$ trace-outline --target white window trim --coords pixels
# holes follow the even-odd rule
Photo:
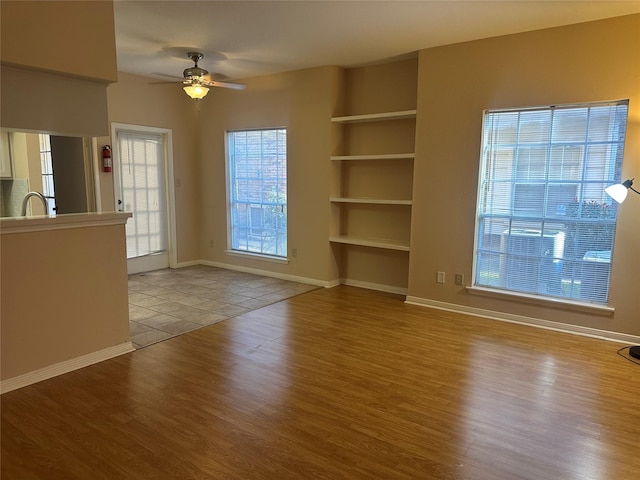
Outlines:
[[[474,284],[477,273],[477,251],[479,230],[478,225],[478,208],[479,194],[477,194],[475,216],[473,252],[472,277],[473,284],[465,288],[471,294],[488,297],[519,301],[519,302],[572,310],[593,313],[605,316],[610,316],[616,311],[608,299],[609,304],[602,304],[576,301],[569,298],[546,296],[504,289],[498,289]],[[482,126],[482,135],[484,135],[484,127],[487,112],[504,112],[538,110],[552,108],[554,106],[535,106],[537,107],[523,108],[487,109],[482,112],[483,117]],[[561,108],[578,108],[586,105],[607,104],[618,104],[623,101],[628,103],[628,99],[597,102],[588,102],[573,104],[562,104]],[[484,142],[481,138],[479,155],[480,159],[478,171],[478,188],[480,188],[482,177],[482,159]],[[609,279],[609,290],[611,287],[611,279]]]
[[[290,263],[289,248],[287,248],[287,256],[283,257],[255,252],[236,250],[232,248],[232,227],[231,210],[232,206],[231,197],[231,168],[229,158],[229,134],[233,132],[256,131],[273,130],[284,129],[289,134],[287,126],[276,126],[272,127],[266,127],[246,128],[230,129],[225,131],[224,145],[225,147],[225,183],[226,193],[225,197],[226,207],[226,246],[225,253],[232,256],[253,258],[277,263],[286,264]],[[289,155],[288,148],[288,136],[287,139],[287,177],[288,175],[288,159]],[[289,236],[288,219],[287,222],[287,246],[289,243]],[[287,195],[287,210],[288,208],[288,193]],[[288,177],[287,179],[287,193],[288,191]]]
[[[609,305],[582,302],[565,299],[558,297],[547,297],[506,290],[500,290],[487,287],[472,285],[465,288],[470,294],[492,298],[515,301],[529,304],[563,309],[573,311],[583,312],[605,316],[611,316],[615,312],[615,308]]]

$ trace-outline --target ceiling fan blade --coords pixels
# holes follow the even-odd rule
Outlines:
[[[246,86],[245,84],[229,82],[225,82],[213,80],[207,82],[203,82],[203,85],[210,87],[212,86],[214,87],[231,88],[229,89],[243,90],[247,87]]]
[[[183,80],[184,76],[178,76],[170,74],[168,74],[160,72],[152,72],[153,73],[151,75],[155,78],[159,77],[163,77],[169,79],[179,80]]]
[[[203,75],[203,79],[209,82],[214,81],[228,81],[229,77],[225,75],[218,72],[213,72],[215,73],[209,73],[205,75]]]
[[[151,85],[170,84],[181,84],[185,82],[179,81],[158,81],[156,82],[150,82],[147,84]]]

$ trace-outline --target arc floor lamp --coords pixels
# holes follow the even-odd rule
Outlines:
[[[621,203],[627,198],[628,189],[640,195],[640,191],[636,190],[632,187],[634,179],[629,179],[621,183],[609,186],[605,190],[606,193],[613,198],[616,202]],[[629,350],[630,355],[635,358],[640,359],[640,346],[631,346]]]

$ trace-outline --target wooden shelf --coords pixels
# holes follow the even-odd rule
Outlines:
[[[358,115],[334,117],[330,121],[337,123],[359,123],[379,121],[390,120],[395,120],[415,118],[418,111],[414,110],[408,110],[404,111],[390,112],[381,113]]]
[[[387,154],[365,155],[342,155],[332,156],[329,158],[333,161],[342,161],[365,160],[391,160],[414,159],[416,154],[412,153],[398,153],[396,154]]]
[[[416,109],[381,113],[335,117],[331,119],[336,137],[336,155],[330,156],[331,166],[331,229],[329,239],[335,254],[340,277],[358,279],[375,284],[386,284],[406,287],[408,279],[408,264],[410,248],[410,239],[415,139]]]
[[[412,200],[389,199],[375,198],[363,198],[341,197],[331,197],[330,201],[334,203],[345,203],[368,204],[391,205],[412,205]]]
[[[333,236],[329,238],[329,242],[354,245],[385,249],[403,251],[409,251],[409,241],[405,242],[397,240],[358,237],[342,236]]]

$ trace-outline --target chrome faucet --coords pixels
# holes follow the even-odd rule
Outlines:
[[[42,201],[44,207],[45,213],[43,214],[48,215],[49,211],[48,210],[48,203],[46,198],[40,193],[36,191],[32,191],[27,193],[24,198],[22,204],[21,216],[26,216],[27,207],[29,199],[34,196],[38,198]]]

